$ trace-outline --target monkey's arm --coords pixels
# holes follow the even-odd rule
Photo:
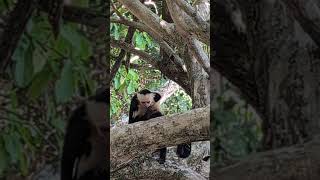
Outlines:
[[[132,116],[134,116],[134,112],[137,112],[138,110],[138,102],[139,104],[137,97],[137,95],[133,96],[133,97],[131,101],[129,113],[129,123],[128,121],[129,125],[131,123],[137,122],[135,119],[137,118]]]
[[[86,115],[83,115],[84,109],[85,108],[81,107],[77,109],[76,109],[74,113],[70,119],[70,121],[66,130],[65,140],[64,142],[62,158],[61,165],[61,180],[72,180],[74,175],[77,173],[78,168],[77,166],[82,155],[87,155],[89,152],[90,154],[91,146],[86,139],[89,135],[89,129],[88,131],[89,126],[88,122],[83,119]]]

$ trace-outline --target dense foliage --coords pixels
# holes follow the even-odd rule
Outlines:
[[[250,107],[247,102],[243,101],[242,98],[237,96],[232,90],[232,85],[228,82],[224,80],[221,84],[219,94],[215,97],[215,102],[217,102],[217,107],[214,109],[213,114],[215,121],[213,121],[213,127],[215,127],[214,137],[216,137],[212,140],[213,148],[213,158],[216,165],[220,165],[224,162],[232,161],[258,150],[262,136],[261,125],[260,119]]]
[[[32,15],[13,55],[12,60],[5,72],[1,74],[0,83],[2,90],[0,94],[0,100],[1,104],[0,115],[0,177],[12,174],[27,176],[38,168],[47,163],[59,160],[66,121],[73,103],[77,102],[88,95],[94,93],[98,83],[91,75],[92,71],[93,51],[93,44],[90,40],[89,28],[84,27],[77,24],[63,21],[60,28],[60,34],[55,38],[52,32],[52,27],[48,21],[48,15],[42,11],[38,11]],[[1,1],[0,6],[2,18],[15,6],[15,1]],[[88,0],[77,1],[76,5],[83,6],[88,6]]]

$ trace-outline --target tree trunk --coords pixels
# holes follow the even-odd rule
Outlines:
[[[316,48],[314,43],[292,16],[290,12],[279,0],[274,3],[266,5],[262,3],[248,6],[250,10],[259,12],[260,16],[247,15],[249,20],[247,28],[248,32],[248,43],[255,61],[253,70],[259,98],[259,107],[264,115],[263,128],[264,135],[263,142],[264,149],[272,149],[303,142],[315,134],[319,132],[320,102],[319,75],[320,72],[319,59],[313,55]]]
[[[308,1],[271,1],[266,0],[260,1],[248,0],[238,4],[236,0],[229,0],[217,2],[215,12],[215,20],[213,25],[216,55],[212,62],[212,66],[240,89],[242,94],[255,109],[262,118],[263,136],[263,150],[270,150],[306,142],[313,138],[319,133],[320,101],[320,70],[319,49],[316,43],[318,40],[311,39],[316,36],[312,28],[317,27],[317,22],[308,21],[310,17],[319,19],[318,11],[313,11],[316,7],[312,0]],[[316,154],[312,153],[313,157],[301,157],[305,152],[298,150],[287,156],[283,153],[267,152],[275,156],[271,158],[267,155],[257,155],[257,159],[246,159],[235,165],[215,172],[225,172],[217,175],[216,179],[297,179],[320,179],[319,164],[314,163],[313,158],[317,158]],[[316,146],[311,149],[318,147],[311,143],[305,147]],[[306,26],[305,22],[309,22],[313,26]],[[271,162],[268,166],[264,161]],[[258,166],[261,162],[265,166]],[[316,167],[308,169],[311,165]],[[242,170],[236,168],[241,166]]]

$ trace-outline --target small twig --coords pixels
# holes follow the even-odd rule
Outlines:
[[[111,2],[112,7],[114,11],[117,15],[118,17],[119,15],[120,19],[125,19],[122,15],[118,10],[114,3],[115,2]]]

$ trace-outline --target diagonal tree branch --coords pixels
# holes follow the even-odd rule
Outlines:
[[[202,28],[206,31],[208,32],[210,31],[209,27],[210,29],[210,24],[203,20],[197,13],[196,9],[191,6],[187,1],[183,0],[174,0],[178,6],[184,10],[190,17],[194,19],[194,20],[197,24],[198,26]]]
[[[126,51],[136,55],[143,59],[148,63],[152,65],[153,67],[157,68],[158,66],[158,60],[152,56],[145,52],[140,50],[135,49],[135,47],[134,46],[124,42],[111,39],[110,41],[110,45],[113,47],[120,48],[126,50]]]
[[[210,74],[210,61],[207,55],[204,51],[201,44],[196,38],[190,36],[188,44],[189,48],[189,49],[193,55],[194,55],[197,60],[208,74]]]
[[[15,50],[28,22],[32,14],[36,8],[37,6],[37,1],[33,0],[19,0],[16,5],[14,9],[10,12],[9,18],[7,22],[7,24],[0,38],[0,70],[2,71],[5,69],[9,62]]]
[[[305,32],[309,34],[309,35],[312,39],[317,45],[319,48],[320,46],[320,9],[316,2],[313,0],[282,0],[282,1],[288,8],[294,16],[297,21],[298,21]]]
[[[208,45],[210,44],[210,28],[203,28],[200,24],[200,26],[185,12],[180,10],[182,9],[175,3],[176,2],[170,0],[166,0],[166,2],[172,18],[176,26],[177,32],[178,30],[182,37],[189,37],[190,35],[194,35],[202,42]]]
[[[150,28],[151,28],[153,32],[158,34],[159,36],[164,38],[166,40],[165,41],[174,43],[175,39],[173,33],[175,29],[173,24],[171,24],[163,20],[162,20],[154,13],[139,1],[137,0],[119,0],[119,2],[126,6],[129,11],[140,20],[144,23]]]
[[[155,57],[143,51],[135,49],[133,46],[123,42],[112,39],[110,42],[112,47],[116,47],[118,48],[125,49],[126,51],[136,55],[150,64],[155,68],[160,70],[163,74],[173,80],[181,86],[186,92],[186,93],[190,94],[190,84],[189,86],[190,81],[188,79],[186,72],[179,68],[175,68],[176,67],[174,63],[172,61],[171,64],[165,64],[160,61],[160,57]],[[175,67],[173,68],[168,68],[168,66],[173,67]]]
[[[223,5],[216,3],[215,12],[215,20],[211,26],[213,35],[215,42],[212,46],[214,56],[210,59],[211,67],[215,69],[237,87],[238,87],[241,93],[246,100],[255,107],[258,107],[259,101],[256,84],[255,83],[254,75],[251,68],[253,67],[255,60],[249,56],[249,48],[246,40],[243,36],[232,31],[234,25],[231,21]],[[263,119],[263,112],[262,112],[257,109],[256,110]]]
[[[140,30],[141,31],[147,32],[150,36],[154,38],[168,55],[169,57],[173,56],[174,58],[173,62],[176,66],[184,71],[186,71],[185,67],[184,62],[176,52],[170,46],[167,42],[163,40],[161,36],[160,36],[156,33],[153,30],[142,23],[134,21],[130,21],[125,19],[112,18],[111,21],[111,22],[116,23],[120,23],[126,25],[130,27],[134,27]]]

